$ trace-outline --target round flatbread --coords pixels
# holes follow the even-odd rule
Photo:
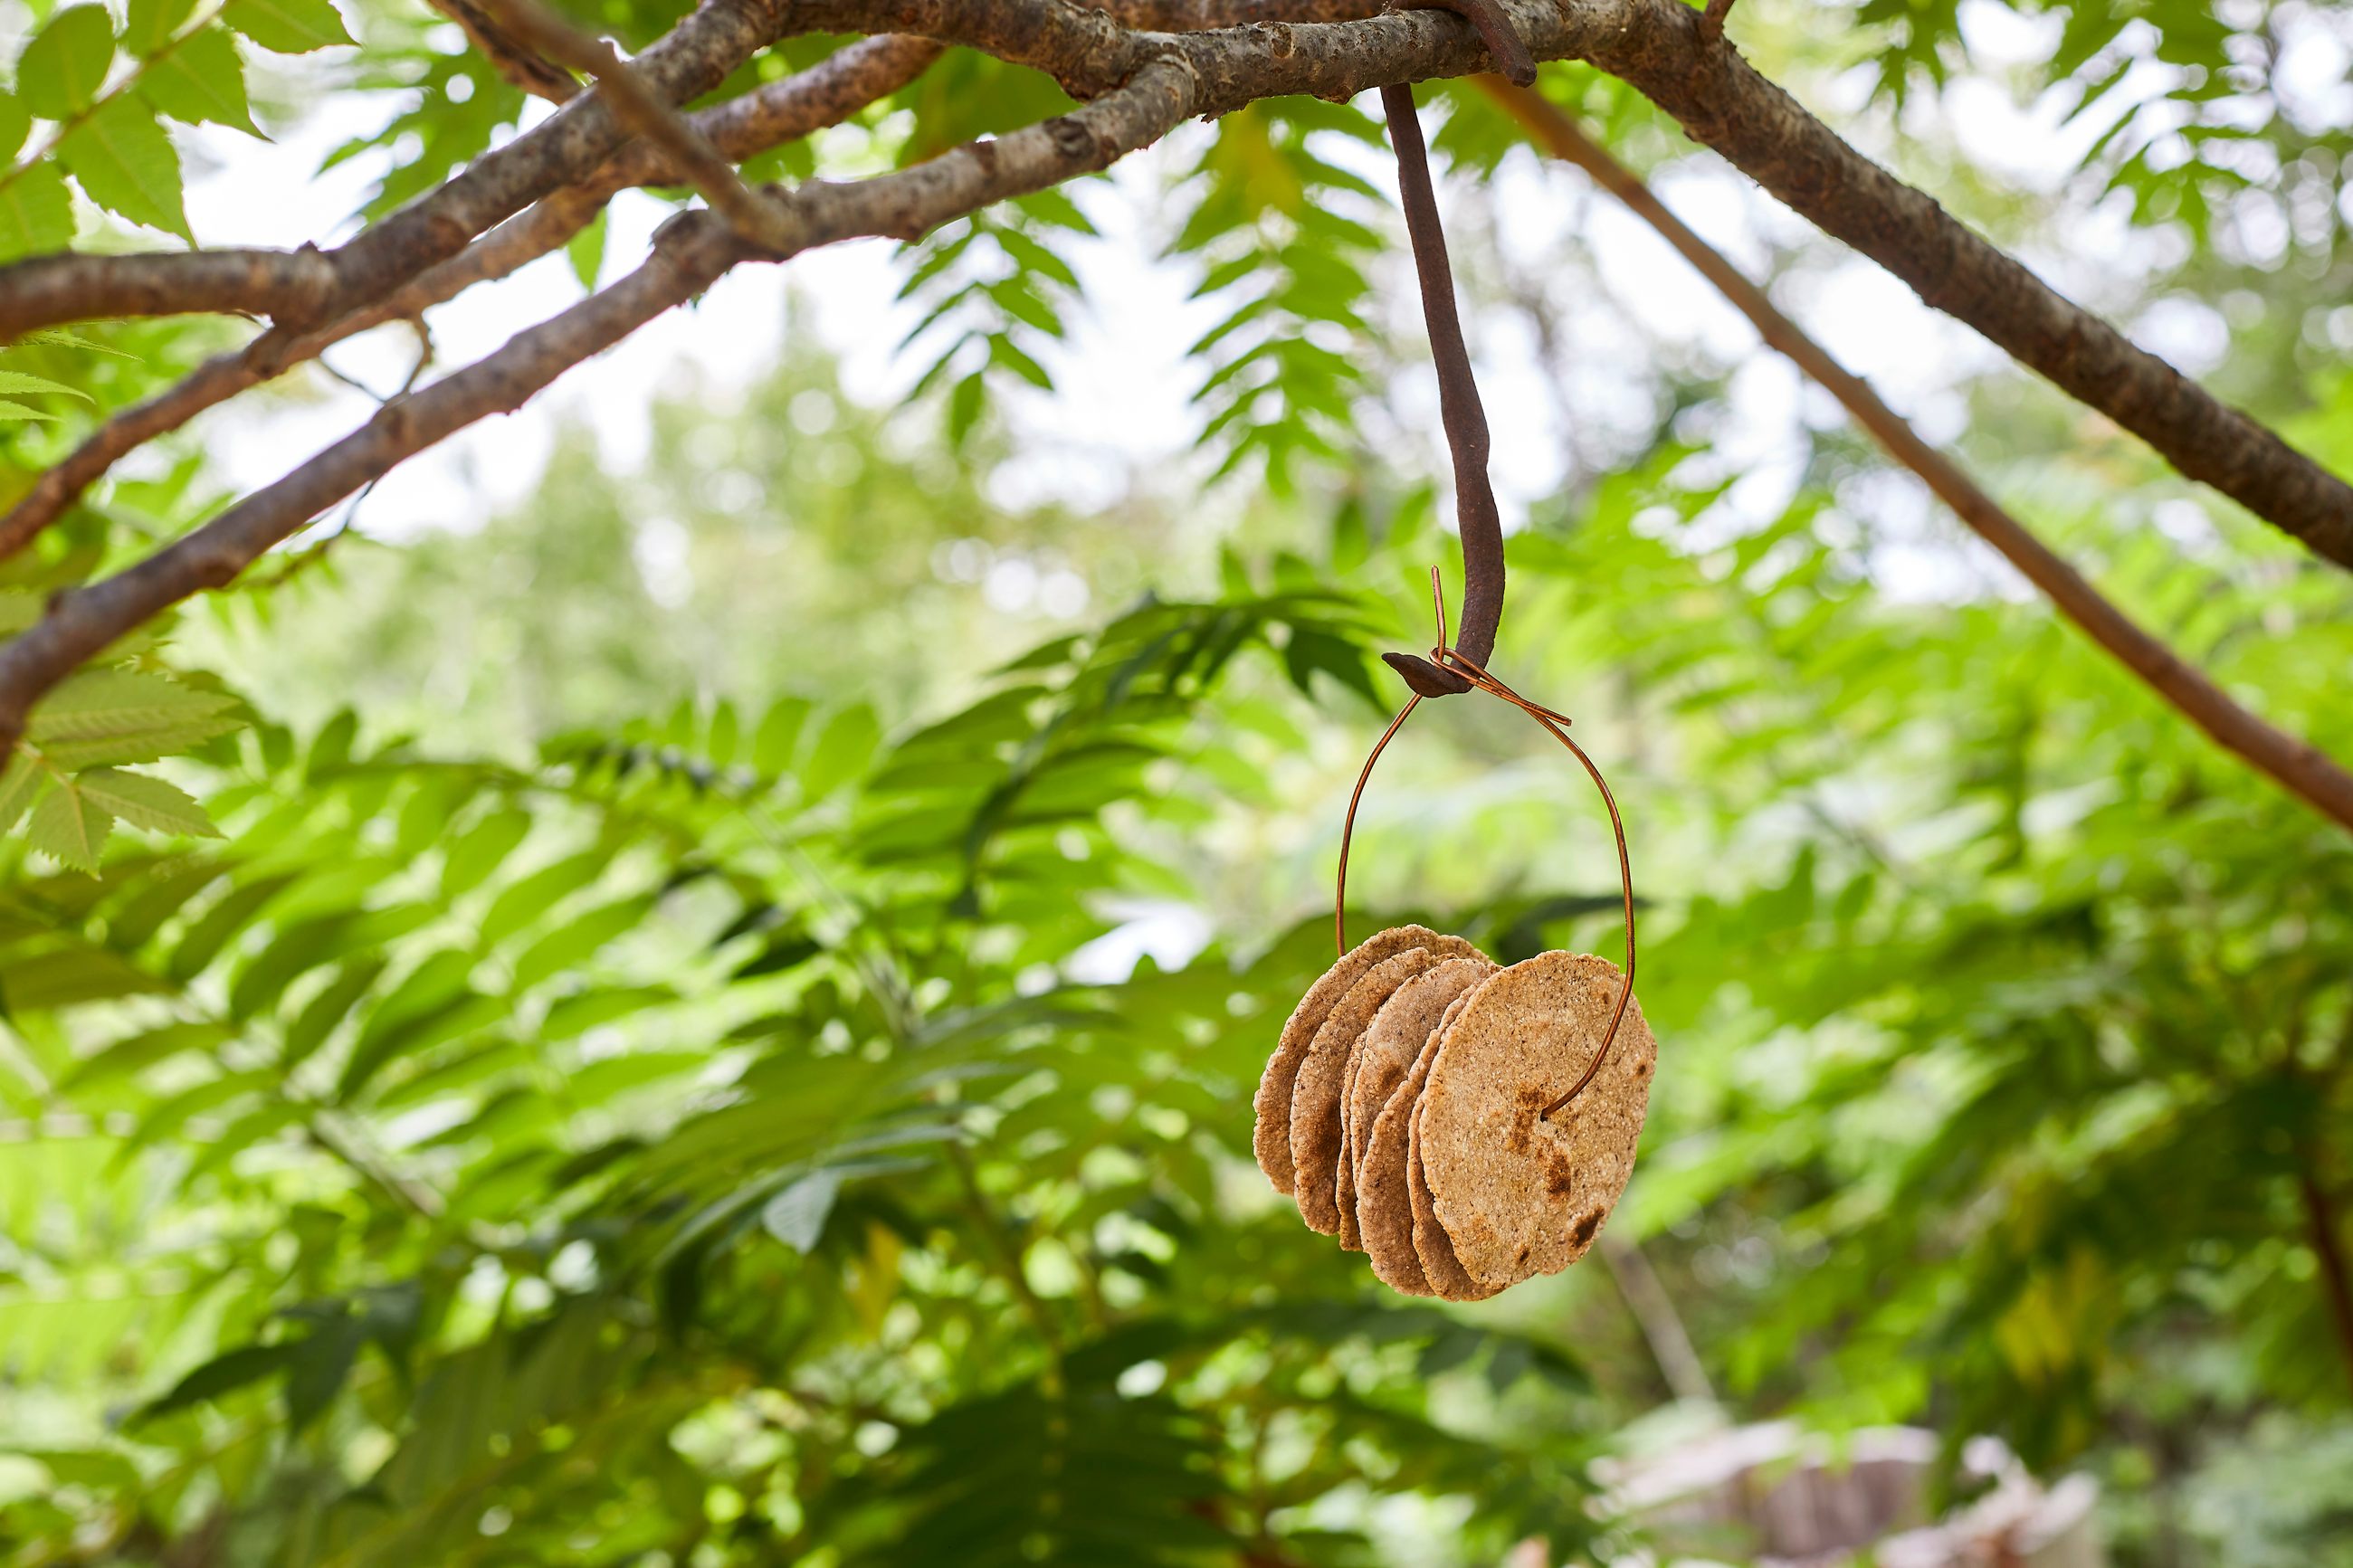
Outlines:
[[[1397,1088],[1428,1047],[1450,1005],[1499,967],[1483,957],[1448,960],[1399,987],[1361,1037],[1346,1073],[1343,1121],[1349,1164],[1362,1163],[1376,1121]]]
[[[1476,993],[1475,987],[1444,1020],[1416,1091],[1408,1118],[1409,1130],[1407,1154],[1408,1187],[1416,1256],[1434,1294],[1452,1301],[1482,1300],[1499,1292],[1474,1280],[1463,1268],[1432,1206],[1422,1160],[1420,1096],[1426,1091],[1429,1070],[1443,1049],[1445,1037]]]
[[[1377,963],[1411,948],[1467,944],[1414,924],[1377,932],[1342,957],[1308,991],[1286,1022],[1254,1098],[1254,1150],[1259,1164],[1277,1192],[1293,1193],[1295,1180],[1289,1135],[1291,1105],[1298,1069],[1315,1035],[1343,994]]]
[[[1364,1155],[1356,1169],[1356,1204],[1362,1244],[1376,1276],[1400,1292],[1424,1297],[1436,1293],[1414,1247],[1414,1214],[1409,1183],[1409,1152],[1415,1107],[1443,1029],[1464,1005],[1468,992],[1455,995],[1426,1037],[1413,1062],[1372,1121]]]
[[[1387,1000],[1405,982],[1443,962],[1439,955],[1419,946],[1377,963],[1345,993],[1318,1030],[1301,1064],[1294,1087],[1289,1129],[1294,1175],[1293,1194],[1304,1221],[1314,1230],[1335,1237],[1341,1230],[1335,1180],[1340,1142],[1339,1096],[1345,1062],[1356,1041]]]
[[[1498,1290],[1535,1275],[1558,1272],[1587,1251],[1621,1194],[1632,1169],[1656,1057],[1656,1042],[1637,1005],[1630,1005],[1608,1058],[1580,1096],[1546,1120],[1541,1109],[1577,1082],[1603,1040],[1623,982],[1618,967],[1596,956],[1550,952],[1502,971],[1478,986],[1445,1034],[1420,1096],[1416,1119],[1419,1157],[1432,1211],[1464,1272],[1481,1287]]]
[[[1335,1201],[1341,1218],[1340,1242],[1345,1250],[1364,1251],[1357,1198],[1357,1169],[1373,1124],[1388,1099],[1425,1047],[1449,1005],[1498,967],[1483,958],[1446,960],[1401,985],[1375,1016],[1352,1050],[1342,1094],[1342,1142],[1335,1172]]]

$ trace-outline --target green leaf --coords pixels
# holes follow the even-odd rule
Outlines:
[[[262,47],[280,53],[304,53],[322,47],[354,43],[336,9],[326,0],[231,0],[222,13],[222,21]]]
[[[12,92],[0,91],[0,165],[13,159],[25,142],[29,132],[32,117],[19,96]]]
[[[157,760],[240,727],[240,721],[226,715],[236,702],[219,694],[195,690],[151,671],[89,670],[69,679],[36,710],[26,733],[56,766],[69,768]]]
[[[529,814],[519,809],[493,813],[457,837],[447,849],[441,880],[441,896],[445,901],[454,900],[485,881],[512,850],[521,845],[532,826]]]
[[[68,120],[91,108],[105,79],[114,54],[114,35],[111,19],[103,6],[84,4],[59,10],[26,47],[17,63],[17,91],[33,116],[54,121]]]
[[[764,717],[754,731],[752,758],[754,768],[765,776],[778,777],[790,768],[799,738],[812,708],[807,699],[789,697],[777,701]]]
[[[58,394],[79,398],[85,402],[92,401],[88,395],[71,387],[40,376],[0,369],[0,394]]]
[[[77,944],[14,954],[0,963],[0,999],[8,1010],[20,1014],[167,992],[169,986],[110,950],[89,944]]]
[[[675,1000],[677,993],[668,986],[646,986],[588,990],[559,1000],[550,1007],[537,1034],[543,1043],[568,1039],[644,1009]]]
[[[516,992],[526,991],[550,978],[586,962],[603,947],[641,924],[652,909],[651,899],[633,896],[595,908],[545,935],[522,953],[515,964],[513,987]]]
[[[771,1236],[802,1254],[812,1252],[820,1239],[841,1185],[842,1172],[828,1167],[798,1179],[771,1200],[762,1210],[762,1224]]]
[[[142,58],[152,56],[181,27],[195,10],[195,0],[130,0],[123,38],[124,47]]]
[[[354,1045],[335,1092],[338,1102],[347,1102],[358,1094],[382,1068],[399,1056],[429,1048],[500,1022],[509,1015],[508,1004],[497,997],[468,991],[419,1016],[406,1018],[389,1027],[382,1026],[385,1014],[379,1014]]]
[[[710,1062],[707,1054],[694,1051],[631,1052],[599,1058],[565,1076],[564,1099],[575,1109],[596,1107],[634,1089],[701,1069]]]
[[[103,808],[85,798],[69,780],[45,795],[34,809],[28,827],[29,846],[72,868],[95,873],[99,856],[113,819]]]
[[[163,230],[194,243],[184,213],[180,166],[177,153],[149,107],[134,96],[113,99],[81,123],[58,144],[58,158],[96,205],[130,220]]]
[[[350,963],[308,1003],[282,1036],[280,1065],[289,1069],[315,1053],[387,967],[385,959],[375,958]]]
[[[345,1314],[324,1322],[292,1349],[286,1387],[289,1426],[298,1435],[326,1408],[344,1384],[358,1352],[368,1334],[368,1324],[361,1318]]]
[[[881,724],[871,708],[860,702],[836,714],[820,733],[800,776],[809,800],[820,800],[860,774],[871,761],[881,738]]]
[[[33,408],[8,399],[0,399],[0,421],[31,421],[52,422],[58,419],[58,416]]]
[[[5,772],[0,772],[0,834],[8,831],[33,803],[49,780],[48,772],[20,752],[9,760]]]
[[[67,348],[138,363],[137,355],[93,341],[64,329],[44,328],[28,331],[16,340],[18,344],[27,346],[37,345]]]
[[[63,173],[53,162],[45,161],[20,171],[0,185],[0,261],[64,249],[71,242],[74,231],[71,204]]]
[[[227,1352],[190,1372],[170,1391],[134,1413],[131,1420],[141,1423],[202,1402],[209,1401],[275,1373],[289,1363],[295,1347],[288,1344],[242,1346]]]
[[[600,209],[594,217],[565,243],[565,253],[575,277],[585,289],[594,291],[600,277],[607,239],[607,209]]]
[[[185,40],[170,53],[153,61],[141,77],[138,91],[160,112],[185,123],[216,122],[260,138],[263,134],[252,121],[242,60],[230,32],[209,26]]]
[[[961,447],[976,427],[984,410],[987,390],[983,372],[974,371],[958,382],[951,391],[947,416],[947,427],[952,446]]]
[[[75,784],[87,797],[131,826],[153,831],[215,838],[223,837],[201,804],[174,784],[157,777],[100,767],[76,775]]]
[[[151,868],[139,879],[138,884],[106,918],[106,934],[109,944],[127,952],[144,945],[195,897],[226,875],[228,868],[214,860],[192,859],[181,863]]]
[[[231,888],[185,930],[173,953],[166,971],[174,980],[185,984],[205,970],[269,904],[297,879],[290,874],[261,878]]]
[[[152,1065],[187,1050],[211,1048],[234,1037],[232,1030],[210,1021],[173,1024],[138,1033],[114,1042],[77,1064],[65,1077],[60,1088],[70,1089],[132,1075]]]
[[[477,940],[485,952],[532,923],[562,900],[595,881],[610,865],[609,856],[592,851],[549,865],[511,884],[493,901],[478,928]]]

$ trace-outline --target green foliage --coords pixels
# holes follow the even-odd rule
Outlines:
[[[26,43],[16,65],[16,91],[0,99],[0,157],[23,149],[35,121],[52,122],[26,156],[0,171],[0,261],[68,247],[74,226],[65,175],[98,208],[129,222],[192,241],[183,206],[183,161],[158,118],[228,125],[256,135],[237,36],[270,51],[298,53],[353,41],[329,0],[237,0],[199,18],[184,0],[140,0],[130,5],[121,33],[105,6],[86,3],[58,8]]]
[[[923,313],[907,333],[902,348],[934,333],[947,340],[915,384],[916,396],[938,385],[947,387],[945,429],[952,447],[965,448],[981,415],[990,383],[1009,376],[1039,391],[1053,391],[1052,378],[1035,355],[1039,343],[1065,335],[1064,313],[1079,291],[1079,277],[1050,245],[1058,236],[1094,234],[1093,227],[1066,192],[1057,189],[1024,198],[953,226],[927,247],[900,290],[900,299],[916,300]]]
[[[2297,94],[2282,87],[2291,56],[2328,44],[2301,29],[2325,33],[2332,24],[2301,6],[2270,2],[2221,9],[2195,0],[2151,0],[2119,5],[2072,5],[2047,0],[2002,0],[2002,9],[2035,21],[2052,43],[2047,58],[2027,73],[2034,89],[2057,89],[2072,99],[2069,118],[2106,123],[2084,159],[2112,190],[2128,193],[2135,218],[2143,224],[2181,224],[2202,242],[2226,219],[2238,195],[2253,190],[2293,201],[2323,190],[2324,234],[2300,233],[2298,242],[2325,250],[2342,231],[2346,215],[2329,210],[2343,189],[2336,165],[2346,147],[2343,128],[2320,131],[2292,108]],[[1872,60],[1877,90],[1899,104],[1919,88],[1941,88],[1971,62],[1956,0],[1865,0],[1852,7],[1852,17],[1876,43]]]
[[[41,1095],[129,1130],[0,1150],[0,1161],[87,1152],[89,1215],[128,1197],[167,1146],[174,1227],[142,1243],[14,1255],[45,1287],[0,1302],[16,1376],[47,1378],[97,1352],[145,1396],[123,1435],[145,1483],[90,1492],[90,1526],[123,1540],[216,1494],[292,1562],[448,1555],[494,1510],[509,1543],[545,1559],[589,1552],[573,1501],[590,1482],[634,1496],[629,1540],[904,1562],[951,1538],[987,1560],[1100,1561],[1124,1540],[1181,1557],[1293,1529],[1280,1511],[1355,1475],[1338,1452],[1395,1449],[1419,1484],[1468,1487],[1488,1441],[1423,1426],[1416,1361],[1441,1389],[1478,1369],[1498,1397],[1541,1371],[1556,1401],[1587,1396],[1565,1352],[1426,1311],[1335,1296],[1345,1276],[1260,1199],[1237,1209],[1219,1179],[1247,1135],[1230,1115],[1274,1020],[1316,962],[1312,930],[1247,963],[1220,954],[1109,985],[1054,978],[1058,960],[1112,927],[1103,900],[1168,885],[1171,873],[1111,822],[1120,813],[1194,821],[1205,790],[1187,774],[1213,733],[1212,693],[1253,647],[1361,636],[1344,599],[1294,595],[1144,605],[1015,662],[974,705],[883,743],[871,710],[786,699],[752,723],[724,707],[553,744],[523,768],[360,745],[343,720],[303,745],[265,725],[220,755],[209,803],[235,832],[216,848],[100,858],[97,876],[19,879],[0,968],[26,1055],[0,1096]],[[59,1310],[119,1268],[178,1279],[112,1329]],[[1304,1421],[1327,1453],[1269,1489],[1253,1431]],[[1482,1531],[1576,1533],[1572,1485],[1540,1500],[1502,1503]],[[390,1445],[349,1483],[302,1457],[374,1431]],[[84,774],[81,796],[161,813],[162,796]]]
[[[1293,100],[1172,136],[1168,248],[1221,313],[1195,348],[1210,470],[1266,480],[1230,538],[1145,499],[1095,518],[991,504],[1005,388],[1048,390],[1092,228],[1063,192],[955,224],[903,256],[926,397],[897,426],[839,397],[822,362],[796,358],[729,416],[695,393],[664,403],[643,474],[607,474],[575,437],[529,506],[470,538],[303,552],[179,626],[109,649],[44,703],[0,784],[0,1552],[18,1561],[449,1562],[1491,1562],[1525,1537],[1595,1551],[1588,1466],[1668,1392],[1606,1259],[1469,1313],[1398,1301],[1290,1221],[1248,1167],[1248,1092],[1278,1022],[1329,951],[1321,900],[1340,808],[1386,685],[1371,651],[1419,638],[1437,498],[1388,472],[1366,417],[1394,358],[1375,290],[1403,272],[1364,108]],[[2037,1466],[2100,1474],[2120,1563],[2328,1563],[2344,1556],[2345,1363],[2318,1237],[2344,1235],[2353,1109],[2353,861],[2339,836],[2239,768],[2035,607],[1979,589],[1972,559],[1884,518],[1884,472],[1842,434],[1812,432],[1788,503],[1760,516],[1704,450],[1729,369],[1698,356],[1662,374],[1638,461],[1545,504],[1513,542],[1510,678],[1571,708],[1629,805],[1644,905],[1643,1002],[1666,1047],[1642,1167],[1609,1237],[1650,1260],[1732,1413],[2001,1435]],[[2342,468],[2353,388],[2340,372],[2343,130],[2295,122],[2281,51],[2310,7],[2016,5],[2058,42],[2011,83],[2111,122],[2081,189],[2044,198],[1953,177],[1974,222],[2038,236],[2109,187],[2184,258],[2149,284],[2232,301],[2238,388]],[[504,138],[527,106],[432,13],[293,0],[36,7],[0,120],[0,256],[186,234],[175,124],[279,129],[284,68],[362,98],[371,215],[414,198]],[[2126,447],[2004,381],[1985,383],[1964,445],[2033,523],[2249,703],[2345,757],[2352,622],[2341,580],[2202,513]],[[1615,897],[1591,808],[1565,820],[1557,757],[1470,703],[1425,709],[1366,801],[1351,921],[1419,914],[1516,959],[1551,944],[1609,950]],[[0,497],[243,329],[126,321],[22,339],[0,360]],[[1911,160],[1921,98],[1974,74],[1957,5],[1871,3],[1831,15],[1742,6],[1734,26],[1806,96],[1863,59]],[[849,127],[754,165],[790,179],[902,165],[1068,107],[1044,77],[959,53]],[[0,637],[30,626],[43,600],[196,524],[220,501],[194,445],[106,482],[0,574]],[[1682,132],[1597,72],[1553,66],[1544,86],[1647,171],[1689,155]],[[1482,94],[1425,94],[1451,190],[1527,161]],[[1082,579],[1092,611],[991,608],[975,589],[998,566]],[[1198,953],[1127,965],[1138,927],[1176,908],[1208,932]],[[682,9],[652,0],[575,14],[638,47]],[[838,46],[815,37],[764,53],[713,95],[741,93]],[[638,570],[636,548],[659,523],[686,541],[676,581]],[[1877,591],[1904,552],[1934,566],[1925,602]],[[610,266],[601,226],[570,248],[585,287]],[[2278,255],[2250,249],[2267,202],[2293,217]]]
[[[1353,398],[1363,389],[1366,359],[1377,335],[1362,310],[1371,288],[1364,275],[1365,261],[1383,244],[1365,208],[1381,199],[1374,186],[1325,156],[1313,143],[1318,132],[1383,144],[1378,122],[1355,107],[1293,99],[1259,104],[1224,118],[1191,174],[1198,196],[1172,243],[1176,253],[1199,257],[1206,266],[1196,293],[1231,302],[1226,316],[1190,348],[1209,368],[1195,397],[1206,414],[1205,437],[1225,453],[1221,474],[1254,461],[1278,493],[1288,490],[1301,463],[1339,463],[1352,446]]]

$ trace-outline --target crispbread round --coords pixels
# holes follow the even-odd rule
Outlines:
[[[1291,1105],[1298,1069],[1317,1031],[1341,996],[1375,964],[1394,954],[1419,946],[1470,945],[1414,924],[1378,931],[1343,956],[1307,992],[1286,1022],[1254,1098],[1254,1152],[1263,1173],[1278,1193],[1292,1194],[1295,1180],[1289,1137]]]
[[[1607,1060],[1578,1097],[1546,1121],[1538,1112],[1576,1083],[1602,1043],[1623,982],[1619,968],[1599,957],[1549,952],[1502,971],[1480,984],[1445,1033],[1421,1091],[1415,1118],[1416,1147],[1432,1212],[1468,1278],[1490,1291],[1564,1268],[1589,1247],[1630,1176],[1656,1058],[1656,1041],[1637,1004],[1630,1005]]]
[[[1463,1006],[1467,992],[1452,997],[1437,1025],[1428,1032],[1413,1062],[1372,1121],[1364,1155],[1356,1169],[1356,1203],[1361,1240],[1376,1276],[1406,1294],[1428,1296],[1436,1293],[1414,1249],[1414,1220],[1408,1166],[1414,1108],[1444,1027]]]
[[[1293,1194],[1304,1222],[1322,1234],[1337,1235],[1341,1227],[1335,1191],[1336,1163],[1340,1148],[1339,1093],[1345,1062],[1358,1037],[1393,992],[1407,981],[1442,962],[1441,956],[1418,946],[1380,961],[1365,973],[1341,997],[1318,1030],[1299,1068],[1293,1091],[1289,1131],[1294,1175]]]
[[[1426,1090],[1429,1073],[1442,1051],[1447,1036],[1479,989],[1475,987],[1454,1005],[1441,1023],[1418,1081],[1413,1084],[1414,1098],[1408,1111],[1407,1177],[1415,1254],[1434,1294],[1457,1301],[1481,1300],[1499,1292],[1472,1279],[1459,1262],[1451,1240],[1432,1207],[1422,1159],[1420,1097]]]
[[[1364,1251],[1357,1191],[1357,1167],[1373,1122],[1393,1090],[1427,1043],[1449,1005],[1498,967],[1483,957],[1446,960],[1399,986],[1360,1036],[1350,1056],[1341,1099],[1342,1139],[1335,1173],[1335,1203],[1341,1219],[1340,1240],[1344,1250]]]
[[[1483,957],[1450,959],[1398,988],[1360,1038],[1346,1076],[1343,1123],[1349,1165],[1361,1163],[1369,1143],[1373,1127],[1395,1090],[1428,1047],[1451,1005],[1499,966]]]

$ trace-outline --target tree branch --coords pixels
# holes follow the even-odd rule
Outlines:
[[[680,177],[695,188],[746,244],[764,250],[775,250],[785,238],[785,228],[770,204],[744,184],[732,165],[687,118],[651,92],[609,41],[592,37],[571,26],[533,0],[492,0],[493,8],[524,42],[554,60],[596,77],[615,117],[623,127],[665,155]]]
[[[617,283],[514,339],[479,363],[382,410],[364,426],[181,539],[116,575],[54,596],[42,620],[0,647],[0,752],[14,746],[37,699],[122,633],[202,589],[221,586],[327,508],[413,455],[491,414],[512,411],[570,368],[704,289],[750,253],[712,214],[690,212],[670,225],[648,263]],[[968,145],[912,168],[855,184],[813,182],[774,199],[796,229],[788,253],[851,237],[917,234],[985,205],[1092,172],[1164,134],[1196,108],[1198,84],[1184,60],[1163,58],[1148,62],[1127,86],[1077,111],[990,142]]]
[[[0,343],[43,326],[103,317],[227,310],[265,316],[280,325],[305,331],[375,301],[426,268],[456,254],[479,235],[559,187],[587,178],[627,138],[603,91],[591,90],[566,103],[544,122],[476,158],[446,183],[331,251],[169,253],[114,258],[71,255],[35,258],[0,268]],[[667,103],[683,102],[714,88],[757,49],[799,26],[796,0],[704,0],[701,6],[638,58],[634,67],[649,89]]]
[[[1914,471],[1967,525],[1994,547],[2088,636],[2212,739],[2340,825],[2353,829],[2353,775],[2316,747],[2269,724],[2239,704],[2204,674],[2137,625],[1994,500],[1947,457],[1926,443],[1860,378],[1852,374],[1771,303],[1765,293],[1665,207],[1642,182],[1587,136],[1549,100],[1491,76],[1479,82],[1549,152],[1577,165],[1658,231],[1755,325],[1767,344],[1786,355],[1831,393],[1892,457]]]
[[[503,79],[522,90],[560,105],[578,95],[580,84],[568,73],[537,56],[494,16],[467,0],[429,0],[433,6],[458,24],[476,50],[488,58]]]
[[[2027,268],[1854,149],[1746,63],[1706,16],[1673,0],[1510,0],[1517,29],[1538,58],[1580,58],[1629,82],[1778,198],[1904,279],[1926,303],[1963,321],[2064,391],[2141,437],[2184,475],[2213,487],[2336,563],[2353,569],[2353,487],[2052,289]],[[1243,85],[1259,75],[1245,37],[1263,50],[1296,51],[1331,68],[1303,90],[1324,94],[1481,69],[1482,50],[1468,25],[1419,14],[1384,15],[1356,23],[1279,23],[1170,37],[1202,73],[1206,110],[1221,113],[1257,96]],[[809,0],[806,11],[829,27],[916,32],[1046,68],[1081,97],[1115,79],[1124,56],[1099,31],[1113,17],[1070,0]],[[1167,0],[1106,1],[1119,14],[1167,15]],[[1198,0],[1173,7],[1186,16],[1261,9]],[[1324,0],[1309,0],[1305,11],[1326,14]]]
[[[1790,205],[1913,281],[1929,302],[1948,310],[2146,438],[2184,472],[2210,481],[2330,558],[2353,565],[2353,489],[2078,308],[1854,151],[1702,28],[1702,15],[1672,0],[1505,0],[1514,26],[1539,58],[1579,57],[1624,78]],[[1080,98],[1100,97],[1180,61],[1189,79],[1187,113],[1222,114],[1265,97],[1301,92],[1340,100],[1368,88],[1483,69],[1489,53],[1472,25],[1443,12],[1405,10],[1345,22],[1271,21],[1200,32],[1143,33],[1078,0],[710,0],[633,64],[657,100],[673,104],[709,88],[757,47],[790,30],[890,30],[971,46],[1052,73]],[[331,253],[45,258],[0,270],[0,339],[53,320],[198,307],[269,311],[290,335],[352,315],[459,254],[482,230],[562,187],[589,180],[623,143],[624,131],[602,89],[581,95],[538,127],[480,158],[448,184]],[[830,238],[879,233],[906,239],[971,207],[954,199],[967,163],[986,166],[1023,137],[1043,136],[1075,155],[1099,150],[1084,118],[1071,115],[860,186],[810,185],[792,196],[791,221]],[[20,725],[26,706],[63,671],[26,676],[78,638],[35,629],[0,657],[19,674],[0,679],[0,732]],[[314,484],[325,455],[262,494],[290,505]],[[1170,0],[1111,0],[1119,11],[1171,15]],[[521,228],[535,233],[567,222],[553,202]],[[1301,0],[1289,12],[1319,16],[1356,7]],[[305,521],[273,514],[272,543]],[[2327,760],[2313,752],[2294,769],[2309,781]],[[438,395],[438,385],[387,412],[400,414]],[[641,274],[625,291],[633,300],[653,289]],[[200,572],[157,607],[206,581]],[[1234,0],[1227,16],[1268,10]],[[1174,8],[1206,16],[1209,0]]]
[[[279,375],[348,337],[393,321],[417,317],[476,283],[498,279],[563,247],[623,187],[674,183],[674,174],[655,149],[634,142],[603,165],[590,180],[548,196],[378,303],[308,334],[274,327],[237,351],[216,356],[155,397],[115,414],[49,470],[0,520],[0,560],[20,552],[122,457],[146,442],[181,427],[210,407]],[[929,40],[887,37],[855,43],[802,71],[693,115],[692,122],[726,157],[740,160],[844,121],[917,78],[941,50]]]
[[[2042,283],[2032,273],[1852,148],[1727,47],[1705,16],[1672,0],[1508,0],[1515,28],[1538,58],[1579,58],[1627,80],[1785,203],[1907,281],[1926,302],[1961,320],[2073,396],[2138,435],[2183,474],[2214,487],[2337,563],[2353,568],[2353,487]],[[1072,0],[710,0],[634,63],[653,93],[672,104],[708,89],[756,48],[793,29],[914,33],[1047,69],[1082,99],[1113,89],[1144,59],[1175,47],[1194,65],[1207,114],[1286,91],[1340,97],[1371,87],[1480,70],[1486,53],[1470,25],[1451,16],[1408,12],[1343,22],[1292,21],[1361,11],[1329,0],[1101,0],[1111,11]],[[215,257],[41,258],[0,270],[0,342],[38,326],[95,316],[237,309],[306,328],[368,303],[552,190],[583,179],[619,144],[623,132],[602,92],[588,92],[508,145],[485,153],[447,184],[325,256],[332,281],[322,305],[311,261],[245,259],[246,274],[222,273]],[[1122,26],[1127,16],[1168,23],[1250,17],[1256,24],[1202,32],[1150,33]],[[280,266],[311,287],[286,288]]]
[[[1637,19],[1588,57],[1599,67],[1627,80],[1779,200],[1905,281],[1926,303],[1969,326],[2073,397],[2137,435],[2183,475],[2216,489],[2339,566],[2353,568],[2353,487],[2248,416],[2219,399],[2096,316],[2063,298],[2025,267],[1951,216],[1933,198],[1900,181],[1849,145],[1721,40],[1708,37],[1703,16],[1673,0],[1630,0]]]

